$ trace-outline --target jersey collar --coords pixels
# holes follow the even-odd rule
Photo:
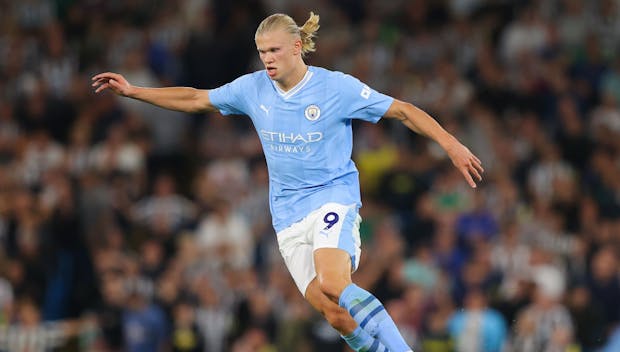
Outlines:
[[[308,69],[301,81],[297,83],[294,87],[287,91],[283,91],[282,89],[278,87],[277,83],[273,80],[271,81],[274,87],[281,97],[285,99],[285,100],[290,98],[291,97],[299,91],[306,85],[313,75],[313,71],[312,73],[309,66]]]

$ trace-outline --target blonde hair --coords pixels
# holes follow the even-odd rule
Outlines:
[[[295,22],[289,15],[278,13],[271,15],[263,20],[258,27],[255,34],[255,39],[261,34],[274,29],[282,29],[294,36],[298,36],[301,40],[302,44],[301,52],[303,58],[307,53],[316,51],[315,47],[314,38],[320,26],[319,21],[320,17],[312,12],[310,12],[310,18],[299,28]]]

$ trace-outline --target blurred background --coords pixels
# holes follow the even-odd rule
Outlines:
[[[91,90],[89,77],[103,71],[121,72],[133,85],[213,88],[261,67],[252,38],[259,21],[273,12],[287,12],[301,25],[313,10],[321,16],[316,52],[310,55],[307,63],[350,73],[374,88],[425,109],[483,160],[486,178],[475,191],[470,189],[437,145],[392,121],[354,124],[354,158],[360,170],[363,196],[362,262],[353,280],[378,295],[416,352],[620,351],[620,251],[620,3],[616,0],[405,0],[237,1],[215,0],[0,0],[0,351],[237,351],[348,351],[337,333],[302,299],[279,256],[269,213],[266,167],[258,138],[247,117],[223,118],[220,114],[186,115]]]

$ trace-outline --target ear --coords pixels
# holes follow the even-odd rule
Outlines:
[[[294,45],[294,54],[296,55],[300,55],[302,51],[302,43],[301,39],[297,39],[299,40],[295,40]]]

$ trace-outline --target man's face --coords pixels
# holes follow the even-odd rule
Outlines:
[[[301,53],[301,41],[283,30],[279,29],[275,29],[262,33],[256,37],[256,44],[260,59],[265,67],[269,76],[272,80],[279,81],[284,79],[293,69],[298,57]]]

